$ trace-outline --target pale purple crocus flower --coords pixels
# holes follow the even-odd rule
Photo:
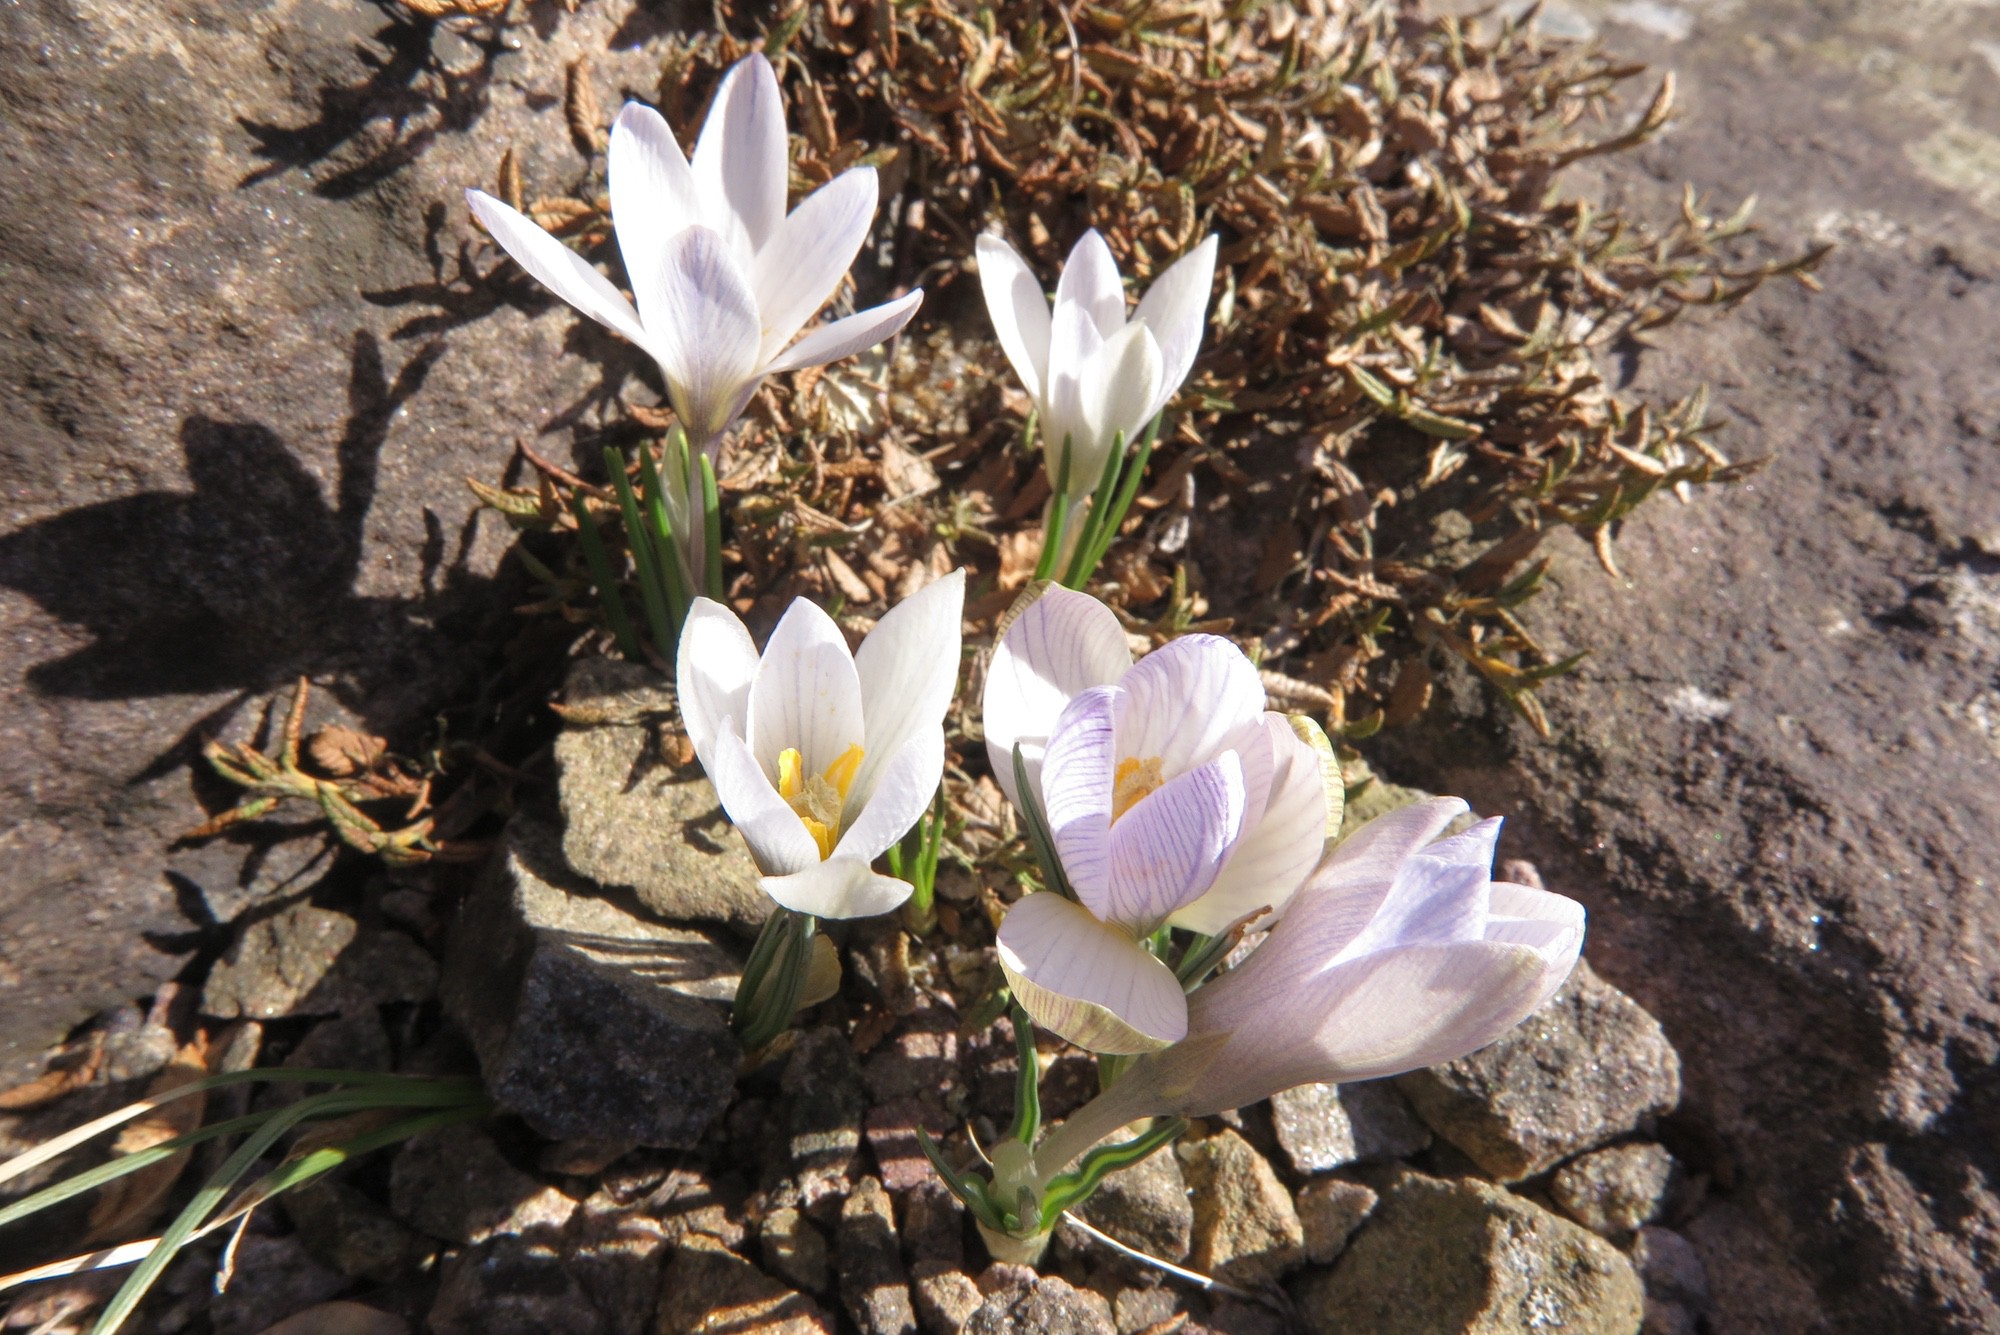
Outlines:
[[[839,288],[869,232],[879,197],[875,170],[853,167],[787,211],[789,165],[782,97],[774,71],[761,53],[739,60],[722,79],[690,162],[664,119],[648,106],[627,103],[610,132],[607,173],[614,230],[637,307],[580,255],[510,206],[476,189],[465,192],[472,212],[520,266],[577,309],[645,349],[661,366],[671,403],[691,443],[716,458],[722,438],[767,375],[818,366],[870,349],[900,331],[922,300],[922,290],[799,334]],[[685,512],[685,495],[669,499]]]
[[[982,234],[976,244],[979,274],[988,309],[1000,342],[1038,411],[1052,488],[1061,474],[1061,449],[1069,442],[1068,493],[1073,499],[1087,496],[1098,484],[1117,434],[1130,443],[1177,392],[1193,365],[1204,329],[1218,246],[1211,235],[1160,274],[1128,321],[1125,293],[1115,259],[1101,235],[1092,228],[1074,245],[1058,281],[1053,306],[1026,261],[1002,238]]]
[[[743,623],[725,605],[703,598],[694,601],[679,640],[676,680],[684,727],[725,811],[743,835],[763,873],[761,887],[783,908],[825,919],[870,916],[896,909],[912,891],[909,883],[875,873],[870,866],[919,821],[939,787],[945,759],[943,721],[960,669],[964,572],[954,570],[887,611],[853,653],[832,618],[806,599],[794,600],[760,655]]]
[[[1545,1003],[1567,979],[1579,956],[1585,929],[1585,909],[1564,896],[1489,878],[1500,821],[1492,818],[1450,837],[1437,837],[1467,809],[1457,798],[1435,798],[1390,812],[1360,828],[1329,851],[1264,941],[1246,959],[1191,995],[1186,1038],[1175,1047],[1141,1057],[1101,1096],[1080,1110],[1036,1149],[1032,1177],[1042,1185],[1102,1137],[1139,1118],[1167,1114],[1200,1116],[1242,1106],[1300,1084],[1375,1079],[1454,1060],[1491,1043]]]
[[[989,665],[982,712],[990,763],[1012,801],[1023,802],[1013,771],[1016,745],[1076,900],[1048,891],[1029,894],[1010,909],[998,933],[999,958],[1017,997],[1038,1024],[1094,1052],[1129,1055],[1173,1044],[1187,1033],[1189,1003],[1172,969],[1145,947],[1144,939],[1164,924],[1214,936],[1263,911],[1281,911],[1316,863],[1338,818],[1339,785],[1324,756],[1284,715],[1267,710],[1260,675],[1239,648],[1216,635],[1185,635],[1134,663],[1114,613],[1087,595],[1052,586],[1010,623]]]

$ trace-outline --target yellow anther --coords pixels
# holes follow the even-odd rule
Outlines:
[[[837,790],[844,803],[864,758],[864,748],[858,744],[852,744],[824,770],[824,776]]]
[[[1114,773],[1114,784],[1112,818],[1114,822],[1145,797],[1160,787],[1164,781],[1162,757],[1144,758],[1126,758],[1119,761]]]
[[[803,785],[803,760],[801,752],[795,748],[788,748],[780,752],[778,759],[778,792],[788,803],[800,795]]]
[[[852,744],[819,775],[807,775],[802,754],[797,748],[786,748],[778,756],[778,793],[797,814],[818,846],[822,860],[828,857],[838,841],[841,814],[849,792],[864,758],[864,748]]]

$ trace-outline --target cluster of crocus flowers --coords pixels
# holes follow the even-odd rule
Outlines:
[[[660,114],[638,102],[626,105],[610,132],[607,175],[614,231],[635,300],[628,299],[585,258],[507,204],[479,190],[466,191],[473,214],[520,266],[572,306],[643,348],[659,364],[673,408],[691,443],[713,463],[723,437],[766,376],[823,365],[873,347],[898,332],[922,302],[922,290],[807,331],[805,327],[836,292],[870,231],[879,198],[874,168],[853,167],[810,195],[788,214],[789,161],[782,95],[766,57],[755,53],[734,64],[720,83],[690,161]],[[667,499],[697,588],[702,587],[700,525],[694,514],[699,479],[668,476]]]
[[[1135,663],[1114,613],[1090,596],[1051,586],[1012,621],[989,666],[982,711],[990,763],[1011,800],[1041,808],[1072,899],[1058,892],[1030,894],[1006,916],[997,938],[1000,958],[1016,997],[1038,1024],[1094,1052],[1126,1055],[1168,1046],[1186,1036],[1188,1015],[1182,980],[1145,942],[1162,926],[1213,936],[1262,913],[1281,910],[1319,859],[1331,822],[1338,823],[1339,785],[1328,781],[1328,754],[1282,714],[1266,710],[1262,679],[1240,649],[1216,635],[1185,635]]]

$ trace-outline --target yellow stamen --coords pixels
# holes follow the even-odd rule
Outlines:
[[[1116,821],[1141,800],[1161,786],[1164,781],[1162,758],[1157,757],[1141,759],[1128,757],[1119,761],[1114,773],[1112,821]]]
[[[864,748],[852,744],[819,775],[806,774],[802,753],[797,748],[785,748],[778,757],[778,792],[795,812],[818,846],[822,860],[830,856],[838,841],[842,810],[865,755]]]

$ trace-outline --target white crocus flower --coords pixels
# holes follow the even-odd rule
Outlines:
[[[901,329],[922,301],[922,290],[797,335],[836,291],[869,232],[879,197],[875,170],[854,167],[815,192],[787,215],[788,151],[781,93],[773,69],[760,53],[736,62],[720,83],[690,163],[661,115],[637,102],[626,105],[611,130],[607,169],[613,224],[637,308],[580,255],[511,207],[477,189],[466,191],[471,210],[522,268],[576,308],[644,348],[660,364],[674,408],[692,443],[713,453],[765,376],[825,364],[875,346]]]
[[[1176,393],[1192,367],[1204,328],[1218,244],[1212,235],[1160,274],[1128,322],[1126,299],[1116,262],[1101,235],[1092,228],[1074,245],[1059,279],[1052,309],[1040,283],[1021,256],[1005,240],[986,234],[977,239],[976,254],[987,307],[1000,342],[1039,413],[1052,487],[1059,477],[1064,440],[1069,442],[1068,492],[1073,498],[1086,496],[1097,486],[1116,434],[1131,442]]]
[[[1009,797],[1021,804],[1012,764],[1016,745],[1078,902],[1048,891],[1031,894],[1011,908],[997,935],[1000,960],[1021,1002],[1038,1024],[1094,1052],[1135,1054],[1177,1042],[1187,1032],[1187,1001],[1173,971],[1141,943],[1162,924],[1213,935],[1262,910],[1282,910],[1321,856],[1340,791],[1318,748],[1302,738],[1285,715],[1266,710],[1260,675],[1238,647],[1216,635],[1186,635],[1133,663],[1114,613],[1090,596],[1053,586],[1011,622],[989,665],[982,712],[990,763]]]
[[[683,724],[727,814],[743,834],[763,873],[761,886],[782,907],[821,918],[865,917],[893,910],[912,892],[909,883],[874,873],[870,865],[919,821],[937,790],[946,756],[942,719],[954,691],[960,660],[964,573],[954,570],[888,611],[853,653],[832,618],[806,599],[794,600],[760,656],[742,622],[725,605],[703,598],[693,602],[680,638],[676,674]]]
[[[1492,818],[1452,837],[1436,837],[1467,809],[1457,798],[1438,798],[1395,810],[1363,826],[1328,853],[1282,918],[1245,961],[1190,996],[1186,1039],[1176,1047],[1139,1058],[1110,1089],[1053,1134],[1034,1155],[1041,1177],[1052,1176],[1100,1137],[1140,1117],[1171,1113],[1198,1117],[1245,1105],[1301,1084],[1374,1079],[1453,1060],[1490,1044],[1545,1003],[1567,979],[1579,955],[1586,925],[1583,906],[1563,896],[1489,878],[1500,821]]]

